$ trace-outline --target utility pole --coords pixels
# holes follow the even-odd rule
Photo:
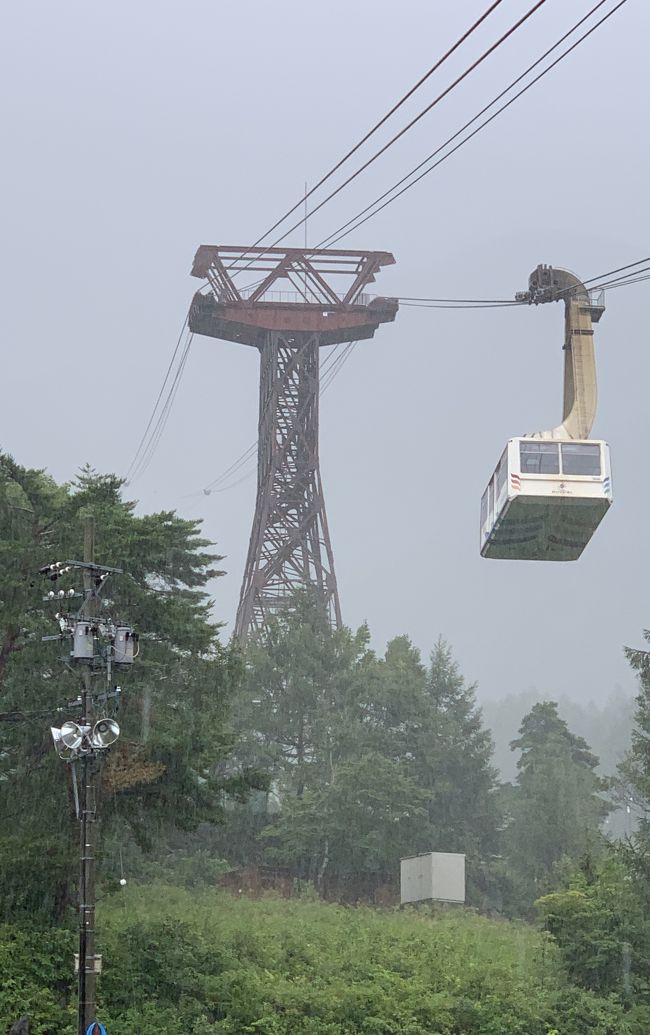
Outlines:
[[[96,1019],[96,979],[101,970],[101,957],[96,953],[95,932],[96,889],[95,882],[99,785],[102,755],[118,738],[120,730],[115,719],[106,715],[98,718],[96,712],[96,696],[93,692],[93,674],[106,675],[106,689],[99,697],[107,710],[111,700],[116,707],[121,695],[121,687],[112,685],[112,670],[129,670],[133,664],[138,637],[129,626],[114,621],[100,611],[101,593],[109,574],[122,574],[122,570],[97,564],[95,560],[95,522],[91,515],[84,519],[84,559],[51,563],[40,569],[40,573],[54,582],[75,569],[80,570],[83,578],[83,594],[70,590],[50,591],[44,599],[60,601],[83,596],[81,606],[75,614],[59,611],[55,616],[60,628],[59,636],[43,636],[44,640],[64,640],[70,644],[69,660],[81,669],[82,684],[80,696],[71,705],[79,708],[78,721],[67,721],[59,728],[51,728],[55,748],[60,757],[70,763],[76,811],[80,824],[79,851],[79,948],[77,960],[78,976],[78,1035],[100,1035],[103,1029]]]
[[[79,806],[80,831],[79,914],[79,976],[78,1023],[79,1035],[85,1035],[96,1016],[96,993],[97,967],[102,965],[95,952],[95,872],[97,833],[97,794],[98,760],[91,754],[84,754],[81,759],[81,781]],[[86,663],[83,668],[83,682],[81,708],[81,724],[93,727],[92,666]],[[98,601],[94,594],[92,567],[83,568],[84,599],[81,610],[81,618],[96,618]],[[95,522],[93,516],[87,515],[84,519],[84,563],[90,566],[95,563]]]

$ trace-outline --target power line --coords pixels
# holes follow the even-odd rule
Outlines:
[[[606,1],[600,1],[556,43],[460,129],[408,173],[372,202],[321,242],[318,247],[335,244],[358,228],[406,192],[450,157],[496,118],[556,66],[616,12],[628,0],[622,0],[548,66],[495,112],[436,162],[413,179],[414,174],[429,162],[495,104],[555,49]],[[412,181],[391,197],[387,197],[408,180]],[[370,213],[361,218],[366,212]],[[388,198],[380,205],[384,198]]]
[[[307,192],[279,219],[249,247],[256,247],[266,237],[273,233],[277,228],[315,193],[351,157],[385,124],[388,120],[472,34],[500,4],[503,0],[495,0],[483,13],[429,69],[353,147]]]

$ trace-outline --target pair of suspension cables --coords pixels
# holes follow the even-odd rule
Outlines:
[[[331,247],[402,196],[481,131],[579,46],[628,1],[619,0],[568,47],[483,121],[478,121],[492,109],[611,0],[599,0],[570,29],[456,132],[388,189],[321,241],[316,247]],[[141,476],[150,464],[162,438],[184,372],[192,341],[187,315],[151,414],[126,475],[128,483]],[[294,223],[267,247],[276,247],[346,188],[446,97],[513,35],[545,4],[547,0],[538,0],[423,109],[313,208]],[[368,132],[308,191],[261,235],[250,248],[256,247],[278,229],[344,165],[468,39],[501,4],[503,0],[494,0],[484,12]],[[521,303],[503,299],[434,299],[403,296],[403,305],[447,308],[508,307]],[[207,484],[204,491],[214,491],[226,478],[237,472],[244,456],[251,460],[256,447],[254,443],[231,467]],[[353,350],[351,342],[338,357],[342,362],[336,367],[336,357],[331,354],[330,384]],[[255,262],[255,257],[233,274],[240,273]]]

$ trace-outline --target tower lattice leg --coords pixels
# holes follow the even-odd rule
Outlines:
[[[319,335],[267,331],[261,348],[260,406],[258,433],[258,475],[256,508],[234,632],[241,638],[264,627],[270,614],[287,607],[295,589],[314,586],[323,598],[333,625],[341,625],[340,607],[319,467]]]

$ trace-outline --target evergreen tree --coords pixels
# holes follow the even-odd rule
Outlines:
[[[638,841],[640,847],[650,850],[650,759],[650,652],[626,648],[626,655],[632,667],[638,673],[638,689],[630,749],[619,768],[620,785],[624,791],[625,800],[633,803],[639,824]],[[644,631],[644,639],[650,643],[650,631]]]
[[[498,847],[499,824],[489,733],[483,728],[473,686],[467,686],[446,644],[438,642],[427,670],[407,636],[393,639],[380,660],[368,648],[368,629],[332,631],[316,598],[299,595],[293,609],[273,622],[266,637],[248,648],[245,693],[237,715],[247,763],[266,767],[275,792],[268,800],[272,823],[253,847],[265,819],[258,802],[229,816],[226,837],[236,832],[236,858],[284,862],[293,872],[352,895],[370,893],[378,883],[397,882],[400,857],[431,850],[464,852],[469,858],[473,889],[480,882],[485,863]]]
[[[421,749],[414,768],[419,782],[431,789],[430,820],[436,836],[435,849],[464,852],[473,859],[487,859],[498,851],[500,822],[496,798],[496,772],[492,765],[493,744],[490,732],[484,728],[481,711],[476,702],[476,687],[466,683],[447,643],[440,639],[432,652],[426,683],[429,708],[427,725],[423,731],[425,738],[430,738],[428,744],[420,739]]]
[[[597,775],[598,760],[583,738],[572,733],[558,713],[556,702],[547,701],[536,704],[522,721],[519,738],[512,742],[511,749],[520,752],[516,784],[506,797],[509,819],[505,840],[507,857],[517,887],[520,907],[528,908],[537,896],[550,888],[555,867],[563,858],[576,860],[600,852],[600,827],[610,808],[602,795],[608,784]]]
[[[244,793],[250,777],[242,770],[223,778],[217,764],[232,749],[233,737],[227,726],[228,703],[242,667],[236,650],[221,647],[205,589],[208,580],[219,574],[208,542],[200,537],[199,522],[181,519],[172,511],[136,518],[135,503],[122,500],[122,481],[84,469],[76,484],[58,487],[45,473],[23,469],[8,457],[0,456],[0,839],[0,917],[22,912],[60,917],[71,900],[77,835],[69,770],[54,754],[48,726],[76,716],[66,703],[78,696],[78,677],[60,664],[61,644],[41,644],[41,635],[56,632],[51,605],[42,603],[45,585],[35,573],[46,562],[80,556],[83,516],[91,512],[96,522],[97,561],[124,569],[125,575],[112,577],[105,595],[110,614],[128,620],[141,634],[141,655],[127,678],[119,720],[123,734],[106,759],[102,810],[107,824],[119,824],[125,836],[147,851],[169,831],[195,828],[200,822],[217,820],[222,815],[224,792]]]

